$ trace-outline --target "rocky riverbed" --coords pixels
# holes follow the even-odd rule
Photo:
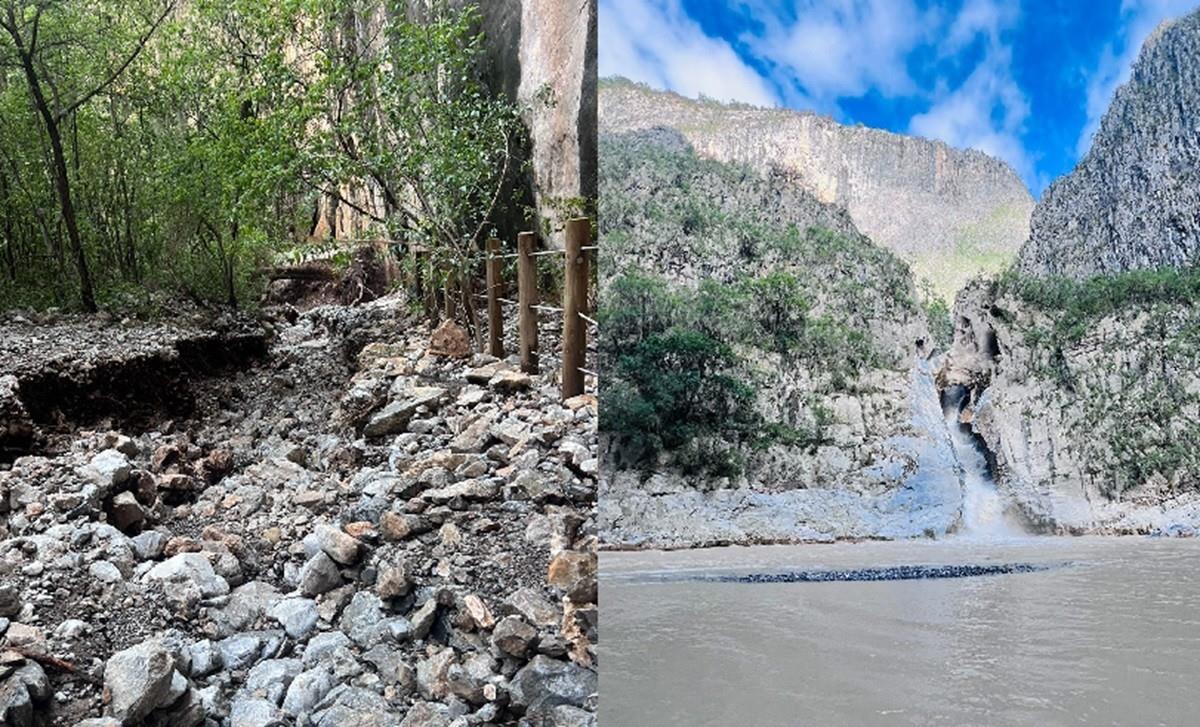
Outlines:
[[[430,352],[431,330],[394,297],[358,307],[328,306],[259,321],[160,328],[131,322],[5,320],[0,335],[0,405],[7,456],[0,465],[0,723],[18,725],[401,725],[415,727],[486,724],[593,725],[596,699],[595,400],[590,394],[562,402],[552,375],[526,376],[510,361],[469,354],[458,331],[441,331],[439,356]]]

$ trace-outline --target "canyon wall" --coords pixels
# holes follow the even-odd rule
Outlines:
[[[1014,270],[993,281],[976,283],[957,301],[955,341],[938,383],[968,385],[974,398],[967,414],[994,456],[1000,491],[1016,509],[1047,532],[1192,533],[1200,523],[1200,418],[1200,277],[1192,266],[1200,241],[1200,187],[1196,175],[1200,136],[1195,101],[1200,89],[1200,12],[1161,27],[1144,46],[1128,84],[1119,89],[1089,153],[1076,170],[1053,185],[1033,213],[1033,233]]]
[[[746,166],[703,159],[678,130],[656,129],[601,135],[600,201],[602,299],[607,322],[635,314],[613,309],[611,290],[629,275],[657,275],[655,286],[672,292],[708,286],[726,290],[782,273],[796,278],[812,305],[804,313],[806,327],[831,341],[812,351],[781,351],[766,337],[737,340],[733,345],[742,363],[736,377],[756,388],[754,404],[766,431],[778,426],[806,433],[804,438],[743,445],[736,452],[745,464],[737,473],[691,473],[678,452],[665,452],[654,463],[624,467],[607,418],[613,415],[602,390],[602,431],[606,431],[600,502],[602,535],[609,544],[646,547],[946,534],[955,528],[961,509],[961,472],[952,451],[933,380],[932,341],[907,264],[860,233],[846,212],[815,197],[796,171],[775,169],[765,174]],[[860,367],[848,371],[844,359],[862,354],[857,341],[871,350]],[[618,386],[611,358],[601,388]],[[753,317],[753,310],[737,308],[733,319]],[[703,325],[726,329],[726,321],[705,320]],[[618,335],[615,324],[606,323],[606,336]],[[635,353],[623,348],[614,358]]]
[[[600,85],[601,126],[610,133],[662,126],[679,130],[702,156],[722,161],[745,163],[763,173],[776,167],[791,171],[818,200],[845,208],[860,232],[910,262],[918,278],[928,278],[948,301],[974,273],[997,272],[1009,263],[1027,237],[1033,201],[1020,179],[1007,164],[978,151],[954,149],[943,143],[859,126],[847,126],[813,113],[722,104],[709,100],[692,100],[672,93],[658,92],[622,79],[605,79]]]
[[[1144,44],[1127,83],[1119,88],[1093,140],[1092,148],[1072,173],[1051,184],[1033,215],[1031,237],[1020,253],[1018,270],[1031,275],[1059,275],[1079,279],[1094,275],[1165,266],[1186,266],[1200,262],[1200,149],[1197,111],[1200,101],[1200,14],[1194,14],[1160,26]]]

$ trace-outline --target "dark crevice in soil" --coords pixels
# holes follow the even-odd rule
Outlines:
[[[49,435],[68,433],[76,429],[101,424],[131,432],[146,431],[169,419],[184,419],[194,414],[197,402],[197,385],[206,379],[223,375],[266,358],[269,344],[263,334],[233,336],[214,335],[182,340],[176,343],[173,351],[103,362],[82,371],[50,369],[21,379],[19,397],[37,431],[33,436],[6,439],[0,451],[0,463],[11,463],[17,456],[41,452]]]

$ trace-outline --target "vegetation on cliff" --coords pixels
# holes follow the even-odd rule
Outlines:
[[[663,130],[602,137],[600,211],[604,284],[601,304],[602,356],[606,363],[601,389],[601,430],[611,436],[619,465],[651,465],[664,455],[684,470],[731,476],[755,453],[776,443],[806,451],[828,442],[831,415],[822,397],[855,390],[864,371],[905,365],[893,341],[879,335],[888,321],[900,329],[921,314],[907,265],[857,232],[844,213],[815,201],[784,174],[766,178],[745,167],[701,159],[676,133]],[[763,402],[780,377],[803,376],[799,403],[784,413]]]

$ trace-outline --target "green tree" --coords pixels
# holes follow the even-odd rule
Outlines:
[[[0,58],[8,55],[10,64],[18,65],[25,80],[32,105],[41,121],[49,143],[54,187],[79,281],[81,303],[85,310],[95,312],[96,306],[91,274],[79,227],[62,128],[79,109],[115,83],[145,48],[151,37],[172,10],[175,1],[151,3],[129,2],[84,4],[38,0],[32,3],[6,0],[0,11],[0,29],[10,42],[0,48]],[[131,42],[126,39],[131,24],[120,21],[132,14],[139,19],[135,24],[142,29]]]

